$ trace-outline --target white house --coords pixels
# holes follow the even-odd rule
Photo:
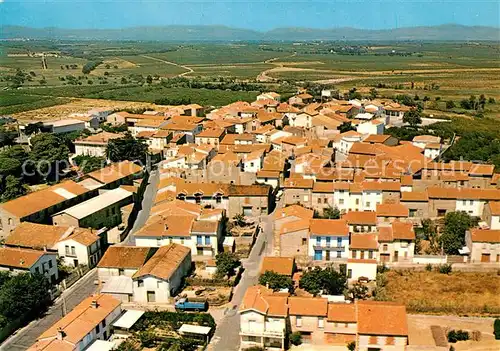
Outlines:
[[[248,288],[244,295],[242,303],[239,310],[240,318],[240,343],[243,348],[254,346],[259,346],[271,349],[284,350],[287,325],[288,309],[287,300],[287,296],[273,294],[272,290],[268,289],[263,286],[258,285]]]
[[[86,229],[75,230],[74,234],[60,240],[56,245],[59,257],[64,261],[65,265],[70,266],[77,267],[80,265],[86,265],[90,267],[96,266],[100,259],[102,250],[101,249],[101,244],[99,236],[90,230]]]
[[[341,134],[341,137],[339,151],[344,154],[348,154],[353,144],[361,141],[361,134],[352,130]]]
[[[182,285],[183,279],[188,274],[191,269],[191,250],[185,246],[174,244],[161,247],[132,277],[133,283],[133,291],[134,301],[140,303],[164,303],[169,302],[171,297],[174,296]]]
[[[65,119],[61,120],[48,122],[43,123],[44,129],[47,129],[51,133],[57,134],[77,131],[81,131],[85,129],[85,122],[77,119]]]
[[[24,273],[29,273],[34,274],[36,273],[45,275],[51,283],[55,283],[58,278],[57,257],[56,253],[22,248],[0,247],[0,271],[9,271],[15,274]]]
[[[257,150],[250,153],[242,160],[243,166],[243,171],[246,172],[252,173],[256,173],[261,170],[262,166],[263,166],[264,154],[262,150]]]
[[[85,299],[71,311],[59,320],[37,338],[37,341],[28,349],[29,351],[52,350],[84,350],[96,340],[108,340],[111,334],[110,328],[112,324],[122,313],[121,302],[110,295],[101,294],[99,295],[93,295]]]
[[[349,250],[349,228],[345,220],[313,219],[311,219],[310,224],[309,251],[309,256],[313,259],[317,261],[323,260],[327,261],[340,259],[345,260],[348,258]]]
[[[376,119],[361,123],[357,126],[357,132],[361,134],[380,135],[384,134],[385,125],[384,122],[379,119]]]
[[[107,158],[106,151],[107,146],[110,140],[121,138],[124,136],[121,134],[105,132],[102,132],[97,134],[91,135],[81,139],[74,140],[75,150],[75,155],[79,156],[80,155],[84,156],[103,157]]]
[[[472,229],[466,232],[466,245],[469,251],[470,263],[493,263],[500,264],[500,230],[482,229]]]
[[[487,224],[489,228],[495,230],[500,229],[500,201],[489,201],[484,207],[482,218]]]

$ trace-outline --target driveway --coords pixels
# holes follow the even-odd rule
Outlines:
[[[39,336],[60,319],[64,316],[64,303],[65,305],[66,314],[88,297],[97,291],[97,286],[93,284],[97,277],[96,268],[94,268],[56,299],[55,303],[43,318],[33,321],[27,326],[19,330],[2,343],[0,350],[5,351],[9,351],[26,350],[34,343]]]
[[[210,344],[207,350],[220,351],[235,351],[239,350],[240,340],[239,332],[240,328],[240,318],[237,312],[247,288],[258,283],[259,272],[261,263],[263,257],[272,255],[273,249],[273,222],[274,214],[260,217],[263,230],[258,236],[247,260],[242,260],[242,264],[245,270],[239,283],[235,288],[231,304],[232,307],[224,311],[224,316],[219,324]]]

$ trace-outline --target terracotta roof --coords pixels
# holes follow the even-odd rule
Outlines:
[[[182,245],[174,244],[169,244],[169,245],[160,247],[156,253],[134,274],[133,279],[135,279],[149,275],[166,280],[171,278],[171,277],[191,252],[190,248]]]
[[[206,220],[202,221],[195,221],[192,226],[191,231],[191,233],[193,233],[216,234],[219,226],[219,222],[217,221],[213,221]]]
[[[133,235],[140,237],[154,237],[158,238],[165,237],[190,237],[193,223],[195,219],[195,216],[186,214],[184,215],[172,215],[160,216],[156,218],[151,217],[149,220],[150,224],[147,224]]]
[[[311,235],[317,235],[321,236],[325,235],[342,236],[349,236],[349,228],[346,221],[342,219],[337,220],[323,219],[310,219],[310,229]]]
[[[371,335],[404,336],[408,336],[408,328],[406,310],[405,306],[396,303],[373,301],[357,301],[357,310],[358,334]]]
[[[490,208],[491,214],[491,215],[496,216],[500,216],[500,201],[490,201],[488,204]]]
[[[88,176],[104,184],[108,184],[129,176],[131,175],[140,173],[143,169],[138,165],[129,161],[121,161],[123,162],[116,163],[104,168],[88,173]]]
[[[377,223],[377,216],[375,212],[371,211],[350,211],[345,214],[341,217],[350,225],[350,224],[361,225],[376,225]]]
[[[299,220],[298,220],[286,223],[281,227],[280,233],[281,235],[307,229],[308,231],[310,226],[309,220],[305,219],[301,219]]]
[[[134,268],[138,269],[145,263],[152,253],[153,249],[148,247],[126,246],[110,246],[106,251],[97,266],[99,268]]]
[[[286,178],[284,184],[284,188],[297,189],[312,189],[314,185],[314,181],[313,179],[293,178]]]
[[[258,178],[279,178],[280,174],[280,171],[266,170],[261,170],[256,173],[256,174]]]
[[[54,324],[42,334],[38,338],[36,343],[27,350],[31,351],[68,350],[74,350],[77,343],[81,341],[86,335],[93,331],[100,322],[120,306],[121,302],[110,295],[102,294],[91,296],[85,299],[65,316]],[[58,331],[62,329],[65,335],[63,340],[57,340]],[[97,302],[97,308],[91,306],[93,301]]]
[[[456,199],[457,197],[457,193],[458,189],[452,188],[431,187],[430,187],[428,188],[427,189],[428,196],[429,198],[448,199]]]
[[[77,228],[69,237],[62,239],[59,241],[69,240],[73,240],[85,246],[89,246],[91,245],[100,239],[100,237],[92,231],[88,229],[81,228]]]
[[[271,271],[279,274],[288,276],[292,276],[294,268],[294,258],[288,257],[264,257],[261,268],[260,273],[261,271],[261,275],[267,271]]]
[[[366,138],[365,137],[364,142],[369,143],[383,143],[388,140],[391,136],[389,135],[379,135],[371,134]]]
[[[288,301],[289,307],[289,314],[299,316],[321,316],[326,317],[328,312],[328,299],[323,298],[299,297],[293,296],[295,297],[289,297]]]
[[[45,248],[52,249],[65,233],[69,233],[73,231],[74,227],[68,227],[48,225],[26,222],[21,222],[10,234],[5,240],[5,244],[9,246],[16,246],[37,249],[41,249]]]
[[[99,133],[91,135],[81,139],[76,139],[73,144],[98,145],[106,145],[110,141],[109,140],[121,138],[123,137],[123,134],[113,133],[103,131]]]
[[[481,242],[496,243],[500,243],[500,230],[482,229],[471,229],[471,237],[473,242]]]
[[[303,219],[310,219],[312,218],[314,213],[313,210],[307,209],[299,205],[292,205],[279,209],[277,209],[274,216],[276,220],[287,216],[294,216]]]
[[[259,285],[249,287],[245,293],[240,309],[240,313],[247,310],[254,310],[271,316],[286,317],[288,313],[287,296],[273,295],[272,290],[260,285]]]
[[[357,322],[356,313],[356,309],[354,304],[340,303],[329,303],[328,306],[328,315],[327,320],[330,322],[353,323]]]
[[[413,240],[415,239],[415,235],[414,228],[412,223],[400,222],[396,221],[392,223],[392,235],[393,239],[408,240]]]
[[[49,253],[44,251],[21,248],[0,247],[0,266],[6,267],[10,267],[20,269],[30,269],[42,256],[47,255],[57,255],[54,253]]]
[[[70,180],[68,180],[39,191],[33,192],[2,204],[0,206],[4,210],[19,218],[22,218],[56,205],[83,194],[89,191],[88,189]]]
[[[410,191],[412,192],[401,192],[401,197],[400,201],[403,202],[428,202],[429,198],[426,191],[419,192],[415,191]]]
[[[373,181],[365,181],[362,183],[362,187],[364,191],[388,191],[399,192],[401,189],[401,183],[398,181],[379,181],[381,182]]]
[[[409,211],[407,207],[401,204],[392,204],[387,203],[383,204],[377,204],[376,209],[377,217],[408,217],[409,215]]]
[[[223,129],[205,129],[198,134],[197,133],[196,138],[219,138],[224,134],[225,130]]]
[[[372,233],[366,234],[368,233],[352,233],[351,236],[351,241],[349,247],[351,249],[360,249],[377,250],[378,246],[377,235]]]
[[[313,188],[313,192],[316,193],[331,193],[333,197],[334,188],[334,184],[336,183],[328,182],[315,182]]]
[[[481,200],[500,201],[500,189],[490,189],[468,188],[461,188],[456,190],[456,199],[472,199]]]

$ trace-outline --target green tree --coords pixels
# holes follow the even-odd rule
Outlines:
[[[32,148],[30,155],[31,160],[37,163],[37,169],[40,175],[41,176],[46,179],[55,179],[58,175],[61,167],[65,167],[68,163],[69,149],[63,140],[53,134],[43,133],[34,136],[31,140]]]
[[[349,351],[355,351],[356,349],[356,345],[355,341],[352,341],[348,343],[347,344],[346,346]]]
[[[17,137],[17,133],[13,130],[9,130],[3,127],[0,127],[0,147],[11,145],[15,144],[14,143],[15,138]]]
[[[429,247],[426,253],[429,254],[438,254],[440,249],[439,244],[437,231],[433,221],[430,219],[424,219],[421,221],[422,233],[423,239],[428,241],[429,243]]]
[[[500,340],[500,319],[496,318],[494,322],[494,332],[495,338],[496,340]]]
[[[233,253],[229,252],[224,252],[216,255],[216,273],[218,277],[223,277],[227,276],[230,277],[235,274],[235,269],[241,265],[241,263],[237,255]]]
[[[422,121],[421,114],[417,109],[411,109],[405,113],[403,117],[403,121],[404,123],[408,123],[410,126],[415,127],[421,124]]]
[[[369,94],[371,100],[372,98],[372,100],[377,98],[378,94],[378,92],[375,88],[371,88]]]
[[[50,284],[46,278],[40,274],[29,274],[27,273],[14,276],[5,282],[0,289],[0,313],[9,320],[14,320],[22,316],[26,316],[31,319],[36,318],[46,311],[47,307],[51,304],[50,292]]]
[[[282,289],[287,289],[291,292],[293,287],[293,282],[291,278],[287,276],[279,274],[273,271],[265,271],[259,278],[259,284],[266,286],[275,291]]]
[[[5,185],[4,185],[1,197],[2,202],[8,201],[14,199],[23,195],[27,193],[27,190],[20,180],[20,179],[12,175],[8,175],[5,180]]]
[[[455,212],[450,212],[445,215],[444,230],[439,239],[445,253],[451,255],[455,255],[459,253],[458,250],[464,246],[465,242],[465,231],[478,224],[478,219],[470,216],[465,211],[459,211]]]
[[[295,332],[291,334],[290,333],[289,340],[292,345],[293,345],[297,346],[302,344],[302,337],[300,332]]]
[[[133,161],[140,161],[145,164],[146,157],[148,149],[148,146],[143,139],[137,139],[133,138],[130,134],[126,134],[123,138],[113,139],[108,142],[107,149],[107,154],[109,159],[113,162],[117,162],[126,160]]]
[[[329,206],[329,207],[323,209],[323,218],[330,219],[340,219],[340,212],[338,208]]]
[[[357,282],[355,283],[354,283],[352,287],[346,290],[346,297],[353,302],[357,300],[364,300],[368,298],[369,296],[368,290],[369,292],[369,290],[367,286],[361,283]]]
[[[243,214],[239,213],[233,217],[233,222],[238,226],[242,227],[246,225],[245,216]]]
[[[146,78],[146,82],[149,84],[152,84],[153,80],[152,76],[150,75],[149,74]]]
[[[351,122],[343,122],[338,128],[338,131],[339,129],[340,133],[344,133],[351,130],[357,130],[352,126]]]
[[[75,157],[74,156],[73,160],[83,173],[88,173],[98,169],[103,168],[106,164],[106,159],[102,157],[96,157],[80,155]]]
[[[454,101],[450,100],[449,99],[446,103],[446,108],[448,109],[452,109],[456,107]]]
[[[336,271],[333,267],[329,266],[324,269],[317,267],[304,272],[299,282],[299,287],[304,289],[310,293],[316,295],[323,291],[324,294],[335,295],[339,295],[343,293],[347,283],[346,276]]]

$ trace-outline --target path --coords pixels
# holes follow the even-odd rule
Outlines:
[[[142,57],[157,61],[161,62],[175,66],[188,70],[176,76],[177,77],[182,77],[186,75],[194,72],[195,71],[191,68],[187,66],[168,61],[150,56],[145,55],[141,55]]]
[[[94,282],[97,278],[96,268],[94,268],[56,299],[54,304],[43,318],[34,321],[25,327],[19,330],[2,343],[0,347],[0,351],[9,351],[26,350],[34,343],[39,336],[60,319],[63,317],[63,296],[67,312],[71,311],[76,306],[92,294],[96,292],[97,288]]]
[[[278,66],[266,70],[262,72],[257,76],[256,80],[259,82],[266,82],[275,81],[275,78],[268,76],[267,74],[277,68],[283,68],[284,64],[283,63],[279,63],[275,64],[274,62],[280,59],[293,57],[297,55],[296,51],[293,54],[288,56],[282,57],[275,57],[264,61],[265,64],[273,64]]]

